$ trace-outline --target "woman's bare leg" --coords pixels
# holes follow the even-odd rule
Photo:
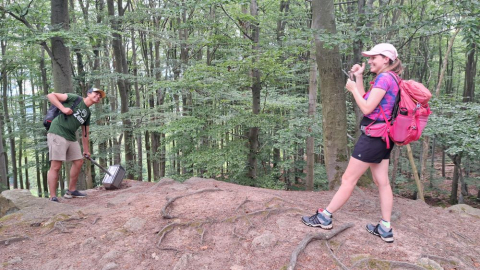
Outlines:
[[[330,213],[333,213],[342,207],[348,200],[351,195],[358,180],[368,168],[371,164],[359,160],[351,156],[346,170],[342,177],[342,182],[340,187],[334,196],[329,204],[326,208]]]
[[[382,219],[388,222],[392,221],[391,220],[391,216],[393,205],[393,193],[390,184],[388,174],[389,164],[389,160],[385,158],[381,163],[377,164],[372,164],[370,166],[375,183],[378,187],[379,191],[381,211],[382,215]]]

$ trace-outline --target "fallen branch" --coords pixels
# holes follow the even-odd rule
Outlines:
[[[322,232],[323,233],[315,234],[308,234],[300,243],[294,251],[291,256],[290,263],[288,269],[289,270],[294,270],[297,262],[298,255],[302,252],[303,252],[307,245],[311,242],[315,240],[328,240],[332,238],[341,232],[351,227],[353,227],[354,223],[347,223],[337,229],[333,230],[332,232],[327,234]]]
[[[25,236],[21,236],[17,237],[14,237],[6,239],[2,239],[1,238],[0,243],[3,243],[4,246],[8,246],[10,244],[15,242],[19,242],[25,240],[30,239],[29,237]]]
[[[168,206],[178,199],[181,198],[193,195],[202,193],[207,192],[221,191],[221,189],[215,188],[213,189],[206,189],[198,190],[198,191],[183,195],[178,196],[168,199],[168,200],[164,207],[162,208],[161,213],[162,217],[165,219],[170,219],[175,218],[167,213],[167,210]]]

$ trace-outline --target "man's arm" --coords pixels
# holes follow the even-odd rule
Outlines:
[[[55,105],[60,111],[66,115],[70,115],[74,113],[73,112],[71,109],[72,108],[67,108],[63,106],[62,102],[66,101],[68,97],[68,95],[63,93],[51,93],[47,95],[47,97],[51,104]]]
[[[89,126],[86,126],[82,125],[82,139],[83,151],[83,155],[86,156],[90,157],[89,146]]]

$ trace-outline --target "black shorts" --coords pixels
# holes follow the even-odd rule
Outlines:
[[[387,149],[386,144],[380,137],[370,137],[362,133],[355,145],[352,155],[352,157],[364,162],[369,163],[379,163],[385,159],[389,159],[390,153],[394,146],[394,142],[390,141],[390,149]]]

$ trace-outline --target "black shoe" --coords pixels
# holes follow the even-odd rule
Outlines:
[[[48,200],[50,201],[59,203],[57,202],[59,202],[57,197],[53,197]]]
[[[394,242],[393,233],[393,229],[392,231],[391,227],[389,231],[387,231],[379,224],[378,223],[375,227],[373,224],[367,224],[366,226],[366,230],[372,234],[378,236],[384,241],[388,243],[392,243]]]
[[[315,214],[311,216],[304,216],[302,217],[302,221],[305,225],[313,227],[319,227],[323,229],[329,230],[333,228],[332,219],[317,210],[316,214]]]
[[[87,196],[87,195],[78,191],[79,190],[71,191],[67,190],[66,194],[65,192],[64,198],[68,199],[75,198],[82,198]]]

